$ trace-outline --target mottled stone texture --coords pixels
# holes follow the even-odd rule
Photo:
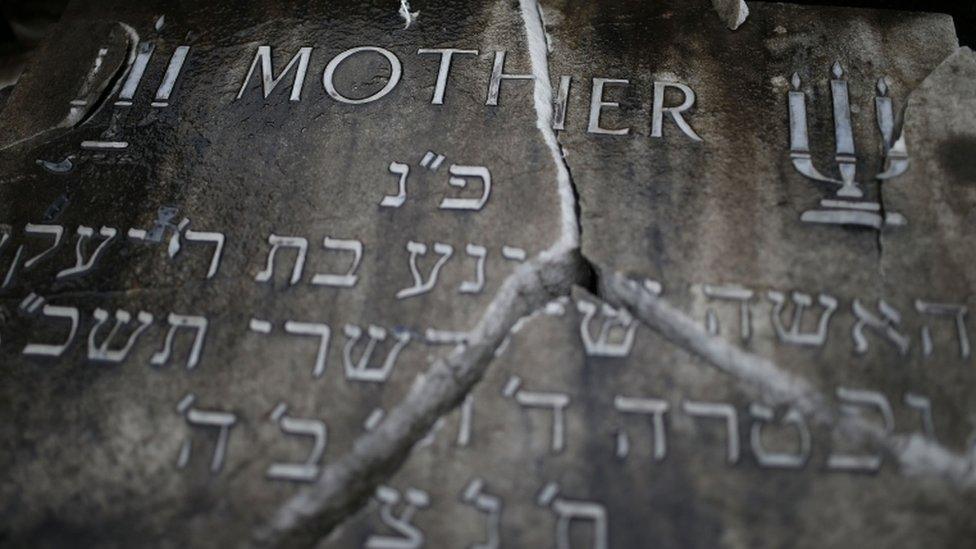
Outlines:
[[[348,480],[350,489],[399,494],[400,502],[384,511],[381,499],[342,508],[324,547],[382,546],[383,537],[447,548],[497,540],[505,547],[603,547],[956,546],[973,538],[974,359],[961,342],[976,332],[949,304],[975,308],[971,242],[976,180],[976,57],[958,47],[948,17],[752,3],[749,20],[732,34],[706,3],[669,2],[417,2],[410,7],[421,14],[407,29],[392,2],[74,4],[0,111],[0,222],[13,228],[0,245],[0,284],[18,266],[0,296],[0,543],[21,546],[245,545],[288,502],[302,510],[299,484],[266,478],[271,463],[304,461],[312,438],[283,433],[271,412],[282,401],[290,418],[323,420],[329,429],[322,467],[359,454],[384,461],[364,432],[405,398],[440,380],[420,373],[437,363],[467,384],[482,371],[456,365],[494,357],[468,398],[430,404],[449,410],[429,434],[406,422],[389,435],[418,443],[396,472],[378,468]],[[795,71],[807,96],[813,161],[823,172],[835,173],[830,70],[836,60],[849,82],[859,173],[869,198],[907,217],[908,226],[878,230],[802,223],[800,217],[833,191],[796,173],[790,163],[787,94]],[[565,128],[557,136],[575,188],[583,258],[589,267],[550,271],[554,262],[523,263],[502,250],[522,249],[530,259],[566,236],[576,220],[563,218],[555,158],[538,127],[533,81],[504,80],[498,107],[485,105],[495,50],[507,50],[506,74],[531,74],[525,14],[542,9],[553,94],[563,74],[572,76]],[[344,105],[325,94],[321,74],[334,55],[363,44],[387,48],[403,63],[403,78],[388,96],[367,105]],[[88,356],[95,309],[151,312],[155,320],[120,363],[93,362]],[[872,177],[883,163],[873,104],[880,77],[886,77],[911,159],[907,174],[879,185]],[[173,258],[169,230],[160,244],[131,242],[128,229],[152,229],[162,207],[174,207],[193,231],[219,231],[227,239],[217,275],[207,278],[212,247],[185,239]],[[236,98],[260,45],[271,45],[276,75],[303,46],[314,47],[300,101],[289,101],[294,67],[265,99],[256,79]],[[703,142],[691,141],[666,114],[661,137],[650,137],[655,81],[689,85],[698,98],[684,117]],[[192,336],[179,334],[168,366],[149,365],[164,343],[169,313],[206,316],[210,326],[199,365],[186,369]],[[74,265],[77,226],[118,228],[119,236],[85,277],[57,281],[56,273]],[[381,90],[391,71],[377,56],[359,55],[339,68],[335,85],[351,98]],[[63,342],[70,322],[29,313],[34,293],[55,306],[78,308],[80,320],[74,343],[59,359],[24,356],[26,344]],[[190,392],[196,409],[236,414],[222,469],[210,469],[218,431],[189,425],[176,406]],[[477,197],[477,184],[451,184],[451,165],[486,166],[493,176],[490,199],[477,213],[439,209],[444,197]],[[369,326],[386,330],[369,363],[379,369],[399,336],[410,336],[383,384],[351,379],[346,367],[366,352]],[[365,249],[353,288],[313,286],[314,274],[346,272],[353,254],[324,250],[324,238],[359,240]],[[135,50],[134,35],[156,48],[131,107],[114,104]],[[416,266],[425,279],[446,244],[452,252],[429,293],[398,299],[397,292],[412,285],[409,242],[427,245]],[[273,279],[257,282],[270,250],[269,235],[307,239],[307,260],[294,284],[295,249],[279,249]],[[601,126],[630,132],[619,136],[587,133],[593,78],[627,79],[630,84],[606,86]],[[416,53],[421,47],[479,50],[454,57],[444,105],[431,105],[440,58]],[[673,308],[655,320],[627,292],[603,292],[622,273]],[[150,106],[171,54],[180,45],[191,49],[167,107]],[[790,343],[788,330],[803,294],[811,301],[796,333],[816,332],[822,305],[832,310],[823,345]],[[24,234],[27,223],[64,226],[62,246],[31,269],[23,267],[50,239]],[[805,447],[786,418],[802,418],[811,440],[796,468],[769,468],[762,449],[787,455]],[[329,327],[324,375],[312,376],[320,338],[286,331],[286,320]],[[379,206],[398,186],[391,162],[410,165],[406,202],[399,209]],[[857,398],[888,402],[894,427],[885,432],[885,412],[867,407],[849,423],[837,421]],[[876,472],[837,472],[837,453],[881,458]],[[438,342],[437,331],[469,332],[485,335],[464,353]],[[627,413],[631,398],[665,409],[659,449],[651,415]],[[477,294],[459,291],[476,277],[478,246],[486,249],[485,285]],[[85,140],[126,141],[123,151],[82,150]],[[800,387],[813,397],[793,409],[779,397]],[[543,296],[555,299],[517,323],[517,313]],[[888,326],[858,328],[858,314],[885,318]],[[436,171],[420,164],[427,151],[446,156]],[[411,511],[411,488],[426,493],[427,504]],[[742,303],[715,296],[732,287],[749,298]],[[176,467],[187,439],[194,441],[186,467]],[[483,482],[480,499],[463,495],[475,479]],[[548,482],[559,486],[546,502],[536,501]],[[918,411],[923,398],[931,402],[931,419]],[[107,50],[97,71],[91,69],[100,48]],[[776,419],[763,424],[764,405]]]

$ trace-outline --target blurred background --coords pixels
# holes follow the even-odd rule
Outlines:
[[[0,93],[17,81],[33,50],[41,43],[45,35],[58,20],[68,0],[0,0]],[[875,8],[946,13],[954,16],[961,44],[976,48],[976,0],[794,0],[790,3],[813,5],[826,5]],[[395,8],[398,4],[397,0],[387,0]],[[707,6],[711,0],[698,0]],[[75,0],[81,3],[85,0]]]

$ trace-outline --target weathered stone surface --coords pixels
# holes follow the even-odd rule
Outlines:
[[[14,545],[266,545],[383,546],[383,536],[445,548],[499,540],[515,547],[765,546],[952,545],[972,537],[975,411],[968,395],[976,381],[953,304],[974,307],[969,234],[973,228],[973,54],[958,49],[947,17],[753,3],[749,22],[731,34],[706,4],[517,2],[411,4],[409,25],[394,3],[141,6],[112,1],[73,6],[0,112],[0,223],[12,227],[0,245],[0,457],[3,540]],[[794,71],[806,96],[814,165],[832,175],[835,149],[829,72],[838,60],[849,84],[859,180],[884,211],[904,214],[908,225],[880,230],[803,223],[801,217],[835,189],[803,177],[791,167],[788,96]],[[324,89],[323,74],[335,56],[358,46],[385,48],[402,64],[402,78],[387,96],[362,105],[342,103]],[[874,101],[882,75],[903,128],[911,165],[905,174],[879,185],[871,176],[883,165]],[[335,71],[336,92],[361,99],[381,90],[393,73],[377,52],[353,55]],[[683,117],[703,142],[692,141],[666,113],[660,137],[651,137],[656,81],[690,86],[697,102]],[[302,92],[291,100],[297,61],[265,98],[257,71],[242,89],[260,46],[271,46],[275,79],[304,46],[312,48]],[[166,366],[150,365],[164,345],[170,313],[206,316],[209,324],[199,363],[189,368],[193,336],[181,331]],[[78,226],[119,231],[90,274],[57,277],[74,264]],[[451,178],[452,165],[485,166],[493,179],[489,200],[479,211],[443,210],[444,198],[477,198],[480,187],[469,172],[466,186]],[[133,315],[113,349],[121,347],[142,310],[153,322],[117,360],[96,353],[119,308]],[[309,484],[268,478],[272,463],[302,464],[323,424],[327,443]],[[354,253],[325,248],[325,238],[360,241],[364,250],[351,288],[313,284],[315,274],[348,272]],[[628,135],[597,135],[589,118],[593,77],[630,80],[606,85],[599,128],[631,128]],[[29,345],[65,341],[70,307],[80,315],[74,342],[59,358],[30,356]],[[119,96],[141,46],[150,41],[155,50],[133,99]],[[297,271],[295,248],[281,248],[269,277],[265,276],[272,235],[305,239],[307,258]],[[440,59],[430,48],[478,50],[454,55],[443,104],[434,104]],[[498,106],[487,105],[495,51],[507,51],[504,74],[538,77],[502,80]],[[235,415],[220,469],[211,466],[220,430],[198,425],[227,418],[200,411]],[[178,46],[191,48],[168,99],[155,96]],[[429,292],[402,293],[415,282],[409,258],[425,244],[415,269],[422,279],[451,250]],[[392,356],[387,379],[356,379],[355,364],[370,348],[374,373]],[[28,223],[64,227],[61,248],[27,266],[51,241]],[[858,329],[857,315],[881,316],[880,299],[900,314],[886,327]],[[149,230],[165,215],[173,217],[158,243],[136,242],[129,229]],[[225,240],[219,264],[212,263],[212,245],[191,231],[219,232]],[[394,208],[398,181],[393,162],[409,165],[405,202]],[[567,108],[549,111],[564,74],[572,76]],[[660,449],[645,407],[666,407]],[[867,458],[868,472],[841,471],[843,452]],[[895,426],[885,430],[886,409],[847,409],[855,401],[885,402]],[[806,294],[811,302],[796,332],[789,331],[796,307]],[[789,417],[810,429],[809,447],[786,425]],[[126,142],[126,148],[94,150],[82,141]],[[821,343],[815,335],[822,306],[831,311]],[[558,514],[584,513],[572,521],[560,541]],[[544,503],[536,499],[550,481],[560,488]],[[480,250],[485,252],[484,286],[476,285]],[[682,99],[673,85],[664,97],[669,107]],[[97,74],[89,76],[101,47],[107,49]],[[400,497],[384,519],[382,500]],[[744,306],[719,294],[749,295]],[[566,129],[551,133],[562,111]],[[470,482],[483,481],[480,501]]]

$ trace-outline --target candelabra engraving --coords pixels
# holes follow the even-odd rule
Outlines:
[[[859,226],[879,229],[888,226],[902,226],[907,224],[905,217],[898,213],[884,211],[880,202],[866,199],[860,184],[856,180],[857,153],[854,140],[848,84],[841,66],[838,62],[833,65],[831,85],[837,166],[840,178],[827,177],[814,166],[810,150],[807,117],[806,94],[800,89],[801,81],[797,72],[792,75],[792,89],[789,94],[790,130],[790,156],[795,169],[809,179],[839,186],[834,197],[821,200],[820,208],[803,212],[802,222],[835,225]],[[874,176],[880,183],[893,179],[907,172],[909,158],[904,137],[895,139],[893,105],[886,79],[881,77],[877,84],[878,95],[875,99],[877,123],[882,137],[884,152],[884,171]]]

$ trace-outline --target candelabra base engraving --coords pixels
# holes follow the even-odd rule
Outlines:
[[[884,227],[898,227],[907,225],[907,221],[904,216],[897,212],[882,213],[880,203],[867,201],[851,201],[832,199],[825,199],[820,202],[821,209],[805,211],[801,217],[801,221],[809,223],[869,227],[878,230]]]

